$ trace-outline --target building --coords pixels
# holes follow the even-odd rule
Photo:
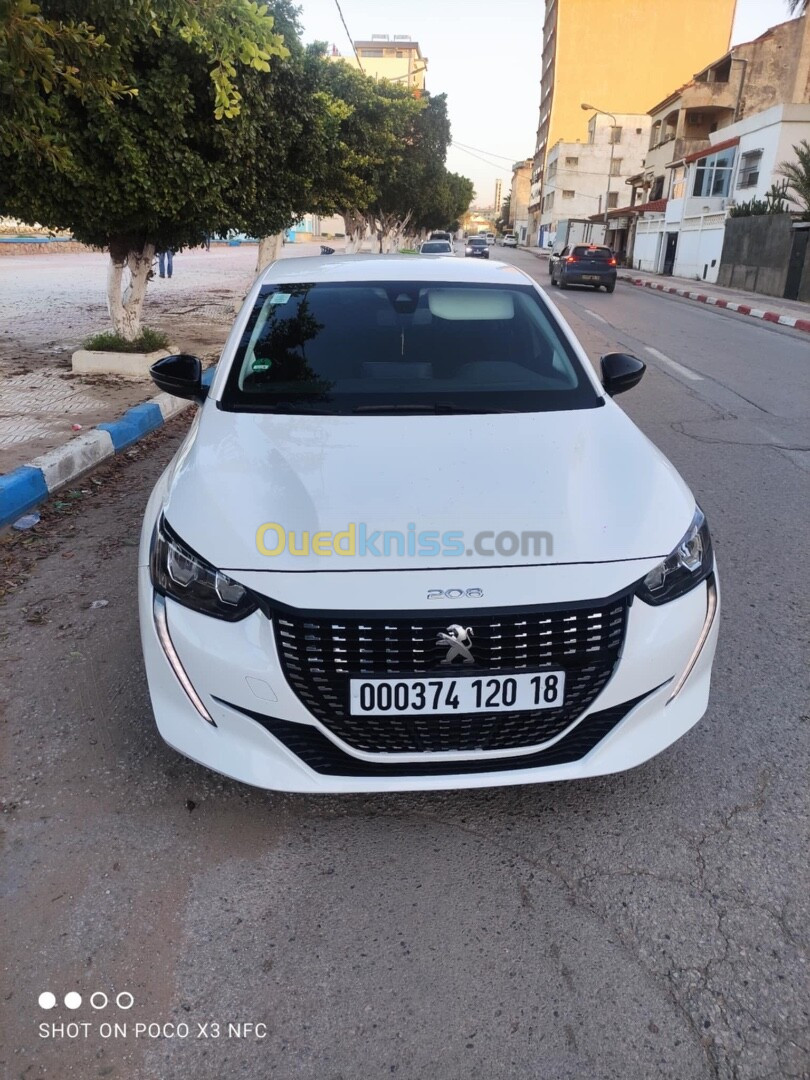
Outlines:
[[[616,114],[616,123],[602,114],[593,114],[588,123],[588,142],[556,142],[547,153],[542,192],[539,245],[544,248],[554,243],[558,222],[562,220],[589,218],[595,214],[604,214],[606,201],[609,209],[615,208],[626,201],[627,179],[637,173],[642,165],[649,142],[650,118],[647,114]]]
[[[513,166],[509,208],[509,230],[517,235],[519,244],[526,244],[528,239],[529,219],[529,204],[531,184],[532,162],[531,157],[525,160],[516,162]]]
[[[334,45],[328,58],[332,60],[342,60],[358,67],[375,80],[385,79],[419,91],[424,90],[428,61],[422,54],[418,42],[411,40],[409,35],[371,34],[371,40],[353,42],[354,53],[343,56]]]
[[[495,182],[495,190],[494,205],[495,217],[499,214],[503,200],[502,195],[502,181],[499,177]]]
[[[733,205],[763,197],[778,179],[779,162],[794,159],[793,146],[810,135],[810,21],[805,15],[772,28],[755,40],[734,47],[651,110],[651,137],[644,168],[629,180],[631,191],[627,206],[617,212],[615,219],[628,219],[628,262],[637,268],[716,282],[727,216]]]
[[[587,117],[580,107],[585,102],[614,113],[646,113],[653,103],[729,47],[736,0],[636,0],[545,0],[539,115],[533,164],[530,208],[533,243],[539,239],[543,176],[547,153],[558,141],[586,141]]]

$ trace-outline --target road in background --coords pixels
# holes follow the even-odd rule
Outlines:
[[[619,401],[689,481],[709,518],[720,564],[724,609],[710,711],[694,730],[659,758],[625,774],[570,784],[396,796],[305,797],[270,794],[224,780],[172,753],[155,734],[140,658],[135,605],[136,538],[147,493],[179,442],[184,420],[99,472],[73,514],[47,514],[38,536],[5,549],[4,576],[17,584],[2,615],[7,853],[3,1075],[138,1078],[366,1078],[602,1080],[799,1077],[808,1075],[808,725],[805,659],[808,349],[800,335],[619,284],[615,294],[549,291],[594,358],[613,349],[631,350],[650,364],[642,384]],[[40,1022],[99,1020],[86,1003],[92,991],[133,993],[131,1011],[108,1010],[109,1021],[190,1024],[189,1038],[41,1039]],[[212,1023],[266,1023],[267,1038],[211,1038]],[[39,993],[74,990],[86,998],[79,1011],[39,1009]],[[545,264],[527,253],[496,250],[546,283]],[[23,559],[33,560],[27,581],[18,570]]]

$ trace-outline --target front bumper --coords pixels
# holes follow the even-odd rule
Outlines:
[[[141,634],[148,681],[156,722],[163,738],[182,754],[220,773],[257,787],[293,792],[359,792],[446,789],[545,782],[601,775],[637,766],[668,747],[698,721],[706,709],[719,620],[719,597],[715,576],[680,599],[654,609],[636,600],[630,609],[622,656],[609,682],[590,707],[561,736],[529,752],[507,755],[489,752],[425,754],[418,763],[396,755],[364,754],[341,743],[306,710],[283,676],[271,622],[259,611],[239,623],[224,623],[165,600],[165,627],[172,642],[167,652],[159,637],[148,567],[139,568]]]

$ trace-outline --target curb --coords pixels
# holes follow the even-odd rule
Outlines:
[[[763,309],[755,308],[748,304],[734,302],[704,293],[665,285],[657,282],[641,279],[628,274],[619,274],[619,279],[640,287],[650,288],[655,291],[675,295],[722,309],[733,311],[739,314],[810,333],[810,320]]]
[[[7,474],[0,475],[0,528],[9,525],[47,499],[58,490],[163,425],[191,405],[189,401],[162,392],[144,403],[131,408],[115,421],[101,424],[67,443],[51,450]],[[209,384],[216,368],[210,368],[204,374],[204,381]]]

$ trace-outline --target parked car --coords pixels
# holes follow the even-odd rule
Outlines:
[[[518,239],[515,233],[508,233],[504,235],[502,243],[504,247],[518,247]]]
[[[600,382],[583,349],[531,278],[513,266],[398,256],[282,259],[261,272],[233,326],[209,389],[196,356],[169,355],[151,368],[159,389],[201,404],[197,419],[149,498],[141,535],[138,576],[141,634],[150,695],[159,730],[168,744],[202,765],[256,787],[303,792],[397,791],[528,783],[596,776],[636,766],[675,742],[706,710],[718,625],[717,572],[706,518],[673,467],[612,400],[639,382],[645,364],[626,353],[602,356]]]
[[[455,253],[452,243],[447,240],[429,240],[421,244],[419,251],[420,255],[448,255],[453,256]]]
[[[465,257],[470,256],[489,259],[489,247],[488,242],[485,236],[474,236],[467,239],[465,247]]]
[[[611,249],[605,246],[582,244],[577,244],[563,248],[558,257],[550,261],[551,284],[566,288],[572,284],[591,285],[597,289],[603,287],[610,293],[614,292],[617,276],[617,261]]]

